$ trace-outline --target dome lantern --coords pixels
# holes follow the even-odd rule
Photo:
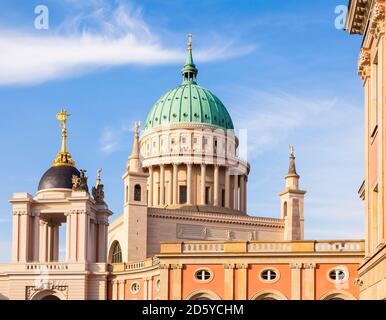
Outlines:
[[[192,83],[196,84],[196,79],[198,72],[198,70],[195,65],[193,60],[192,49],[192,34],[188,34],[188,44],[187,53],[188,51],[186,62],[182,70],[183,79],[183,83],[189,82]]]

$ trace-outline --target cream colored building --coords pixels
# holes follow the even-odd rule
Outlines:
[[[358,266],[364,255],[364,242],[360,240],[332,240],[328,241],[304,240],[304,191],[300,188],[293,147],[290,152],[288,173],[285,177],[283,191],[279,194],[280,208],[276,218],[258,217],[248,212],[248,176],[251,168],[245,159],[240,159],[239,152],[242,143],[236,135],[231,117],[223,104],[213,93],[197,84],[197,69],[193,61],[191,40],[189,42],[187,60],[182,71],[183,83],[164,94],[155,104],[148,114],[141,137],[139,132],[140,124],[136,123],[132,151],[123,174],[123,211],[109,225],[108,218],[112,214],[104,200],[104,191],[99,170],[95,186],[90,193],[85,172],[77,169],[67,149],[67,113],[64,109],[57,116],[62,126],[62,147],[51,168],[42,176],[36,196],[25,193],[14,194],[10,200],[13,207],[13,258],[10,264],[0,266],[0,299],[146,299],[202,299],[272,300],[359,299]],[[59,253],[60,228],[66,227],[66,255],[62,260]]]
[[[350,0],[346,28],[349,33],[363,35],[363,39],[358,62],[358,73],[363,83],[364,90],[365,120],[365,180],[359,191],[362,198],[365,202],[366,224],[365,234],[366,244],[366,255],[359,269],[361,292],[361,299],[386,299],[386,209],[385,191],[386,179],[385,175],[386,163],[386,113],[385,102],[386,94],[385,83],[386,75],[385,58],[386,54],[385,31],[385,0]]]
[[[111,223],[109,230],[110,258],[117,242],[121,247],[123,261],[143,259],[150,257],[160,252],[160,242],[168,241],[208,240],[212,241],[231,240],[302,240],[304,233],[304,199],[305,191],[299,190],[299,177],[296,171],[293,151],[291,152],[289,173],[286,178],[285,190],[280,194],[282,212],[275,218],[256,217],[247,213],[247,193],[249,164],[238,156],[239,141],[235,134],[232,120],[224,105],[213,93],[197,84],[197,69],[193,61],[191,44],[189,43],[187,60],[182,72],[183,80],[182,84],[165,93],[155,104],[148,115],[143,133],[140,138],[137,123],[132,153],[127,162],[127,170],[123,177],[125,194],[123,214]]]
[[[63,300],[106,299],[106,281],[108,273],[107,260],[107,245],[108,217],[112,214],[103,200],[103,186],[98,179],[93,198],[88,192],[87,181],[84,177],[84,173],[76,168],[66,145],[67,133],[66,122],[67,114],[64,110],[57,115],[63,126],[62,133],[62,147],[51,167],[42,177],[39,184],[38,191],[35,196],[25,193],[15,193],[10,200],[12,207],[13,224],[12,239],[12,260],[10,264],[0,266],[0,299],[24,299],[31,300],[58,299]],[[60,228],[66,224],[66,255],[63,260],[59,260],[59,238]]]

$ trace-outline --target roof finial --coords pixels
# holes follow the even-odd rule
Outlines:
[[[142,124],[138,121],[139,122],[135,122],[134,127],[134,140],[132,149],[132,153],[129,159],[138,159],[139,157],[140,150],[139,149],[139,129],[141,125]]]
[[[289,146],[290,154],[290,164],[289,166],[288,175],[295,175],[297,176],[295,161],[294,151],[294,147],[291,143]]]
[[[190,32],[188,35],[188,39],[187,50],[188,52],[186,62],[183,69],[182,70],[182,74],[184,78],[184,83],[187,82],[192,83],[196,83],[196,78],[198,71],[193,61],[192,48],[192,35]]]
[[[188,47],[188,51],[192,51],[192,35],[190,32],[188,35],[188,45],[187,43]]]
[[[96,188],[101,184],[101,176],[102,168],[98,168],[97,171],[96,186],[95,184]]]
[[[291,143],[289,146],[290,154],[290,156],[294,156],[294,147]]]
[[[60,124],[62,128],[62,140],[61,151],[58,153],[56,158],[53,163],[53,166],[75,166],[75,162],[71,159],[71,155],[67,150],[67,130],[66,126],[67,122],[67,118],[72,115],[68,113],[66,109],[61,109],[61,110],[56,116],[56,117],[60,122]]]

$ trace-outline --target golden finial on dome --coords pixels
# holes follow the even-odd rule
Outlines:
[[[60,122],[60,124],[62,128],[62,140],[61,151],[57,154],[56,158],[53,163],[53,166],[75,166],[75,162],[72,160],[71,155],[67,150],[67,130],[66,126],[67,122],[67,118],[72,114],[67,113],[67,109],[62,109],[56,116],[56,117]]]
[[[188,47],[188,51],[192,51],[192,35],[190,32],[188,35],[188,45],[187,43]]]

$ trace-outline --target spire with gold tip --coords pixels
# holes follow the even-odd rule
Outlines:
[[[196,83],[196,79],[198,72],[198,70],[195,65],[193,60],[192,51],[192,33],[188,34],[188,45],[187,52],[188,50],[187,58],[186,62],[182,70],[182,74],[184,79],[184,82],[189,82]]]
[[[67,113],[67,109],[62,109],[56,116],[56,117],[60,122],[62,129],[62,140],[61,151],[57,154],[56,158],[53,163],[53,166],[70,166],[75,167],[75,162],[76,161],[72,160],[71,154],[67,151],[67,130],[66,126],[67,122],[67,118],[72,114]]]

